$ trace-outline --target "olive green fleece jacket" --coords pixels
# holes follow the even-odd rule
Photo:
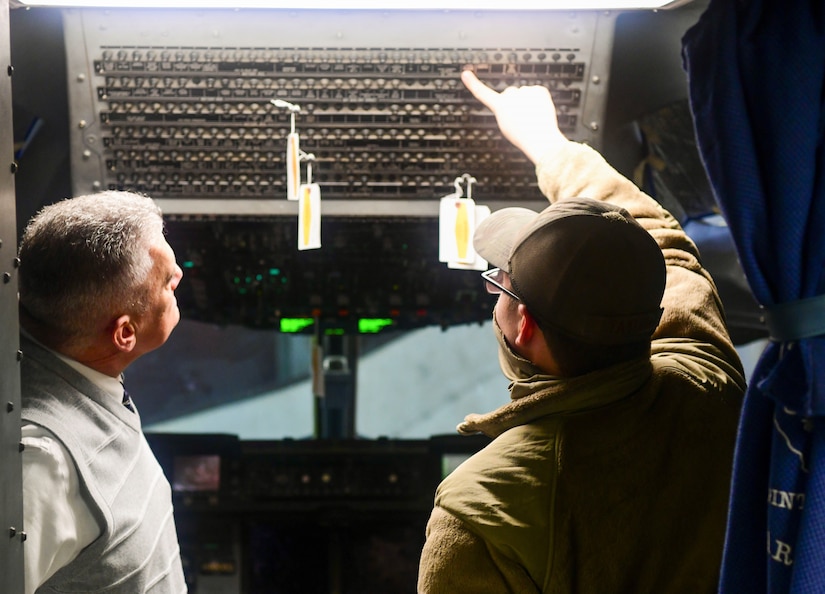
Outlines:
[[[547,593],[588,594],[668,593],[707,594],[716,593],[725,531],[731,467],[740,405],[746,387],[741,364],[727,332],[716,286],[701,264],[696,247],[670,215],[587,146],[571,142],[558,152],[544,157],[536,168],[540,188],[550,201],[577,196],[609,201],[626,208],[657,241],[667,262],[667,277],[662,320],[653,337],[651,356],[575,378],[544,382],[536,392],[512,391],[511,402],[488,414],[470,414],[458,428],[461,433],[481,432],[495,439],[446,478],[438,488],[420,561],[418,591],[423,594]]]

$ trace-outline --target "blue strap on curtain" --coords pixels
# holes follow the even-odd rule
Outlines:
[[[817,336],[825,335],[825,294],[814,297],[776,305],[765,308],[765,317],[771,340],[782,342],[789,341],[794,341]]]

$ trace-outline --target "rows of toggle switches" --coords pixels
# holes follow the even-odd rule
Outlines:
[[[511,84],[545,84],[554,94],[561,130],[573,135],[579,122],[586,66],[574,50],[343,49],[261,49],[116,48],[103,50],[93,66],[100,80],[96,92],[102,132],[102,172],[106,187],[147,192],[156,197],[266,197],[286,193],[285,142],[290,129],[290,114],[271,105],[271,99],[283,99],[299,106],[297,125],[303,151],[313,153],[313,180],[322,185],[324,198],[432,199],[440,187],[449,190],[455,177],[468,172],[479,180],[479,190],[494,193],[497,199],[521,199],[534,181],[532,168],[514,148],[500,138],[494,118],[474,100],[459,82],[460,70],[470,67],[490,85],[499,89]]]

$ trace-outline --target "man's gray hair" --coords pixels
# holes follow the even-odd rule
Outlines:
[[[125,313],[141,313],[146,310],[152,261],[148,248],[162,236],[164,227],[161,210],[149,197],[129,192],[107,191],[68,199],[44,207],[30,220],[22,236],[19,253],[20,262],[19,279],[20,302],[25,314],[50,334],[50,341],[57,344],[82,340],[119,315]]]

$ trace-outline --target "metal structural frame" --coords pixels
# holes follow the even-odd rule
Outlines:
[[[17,300],[17,251],[16,206],[14,176],[16,165],[14,161],[11,82],[13,70],[11,65],[10,44],[9,0],[0,0],[0,65],[5,72],[0,72],[0,129],[5,131],[0,137],[0,276],[0,337],[0,411],[0,467],[2,474],[0,485],[0,591],[10,594],[23,593],[23,544],[25,540],[23,521],[20,410],[19,334]]]

